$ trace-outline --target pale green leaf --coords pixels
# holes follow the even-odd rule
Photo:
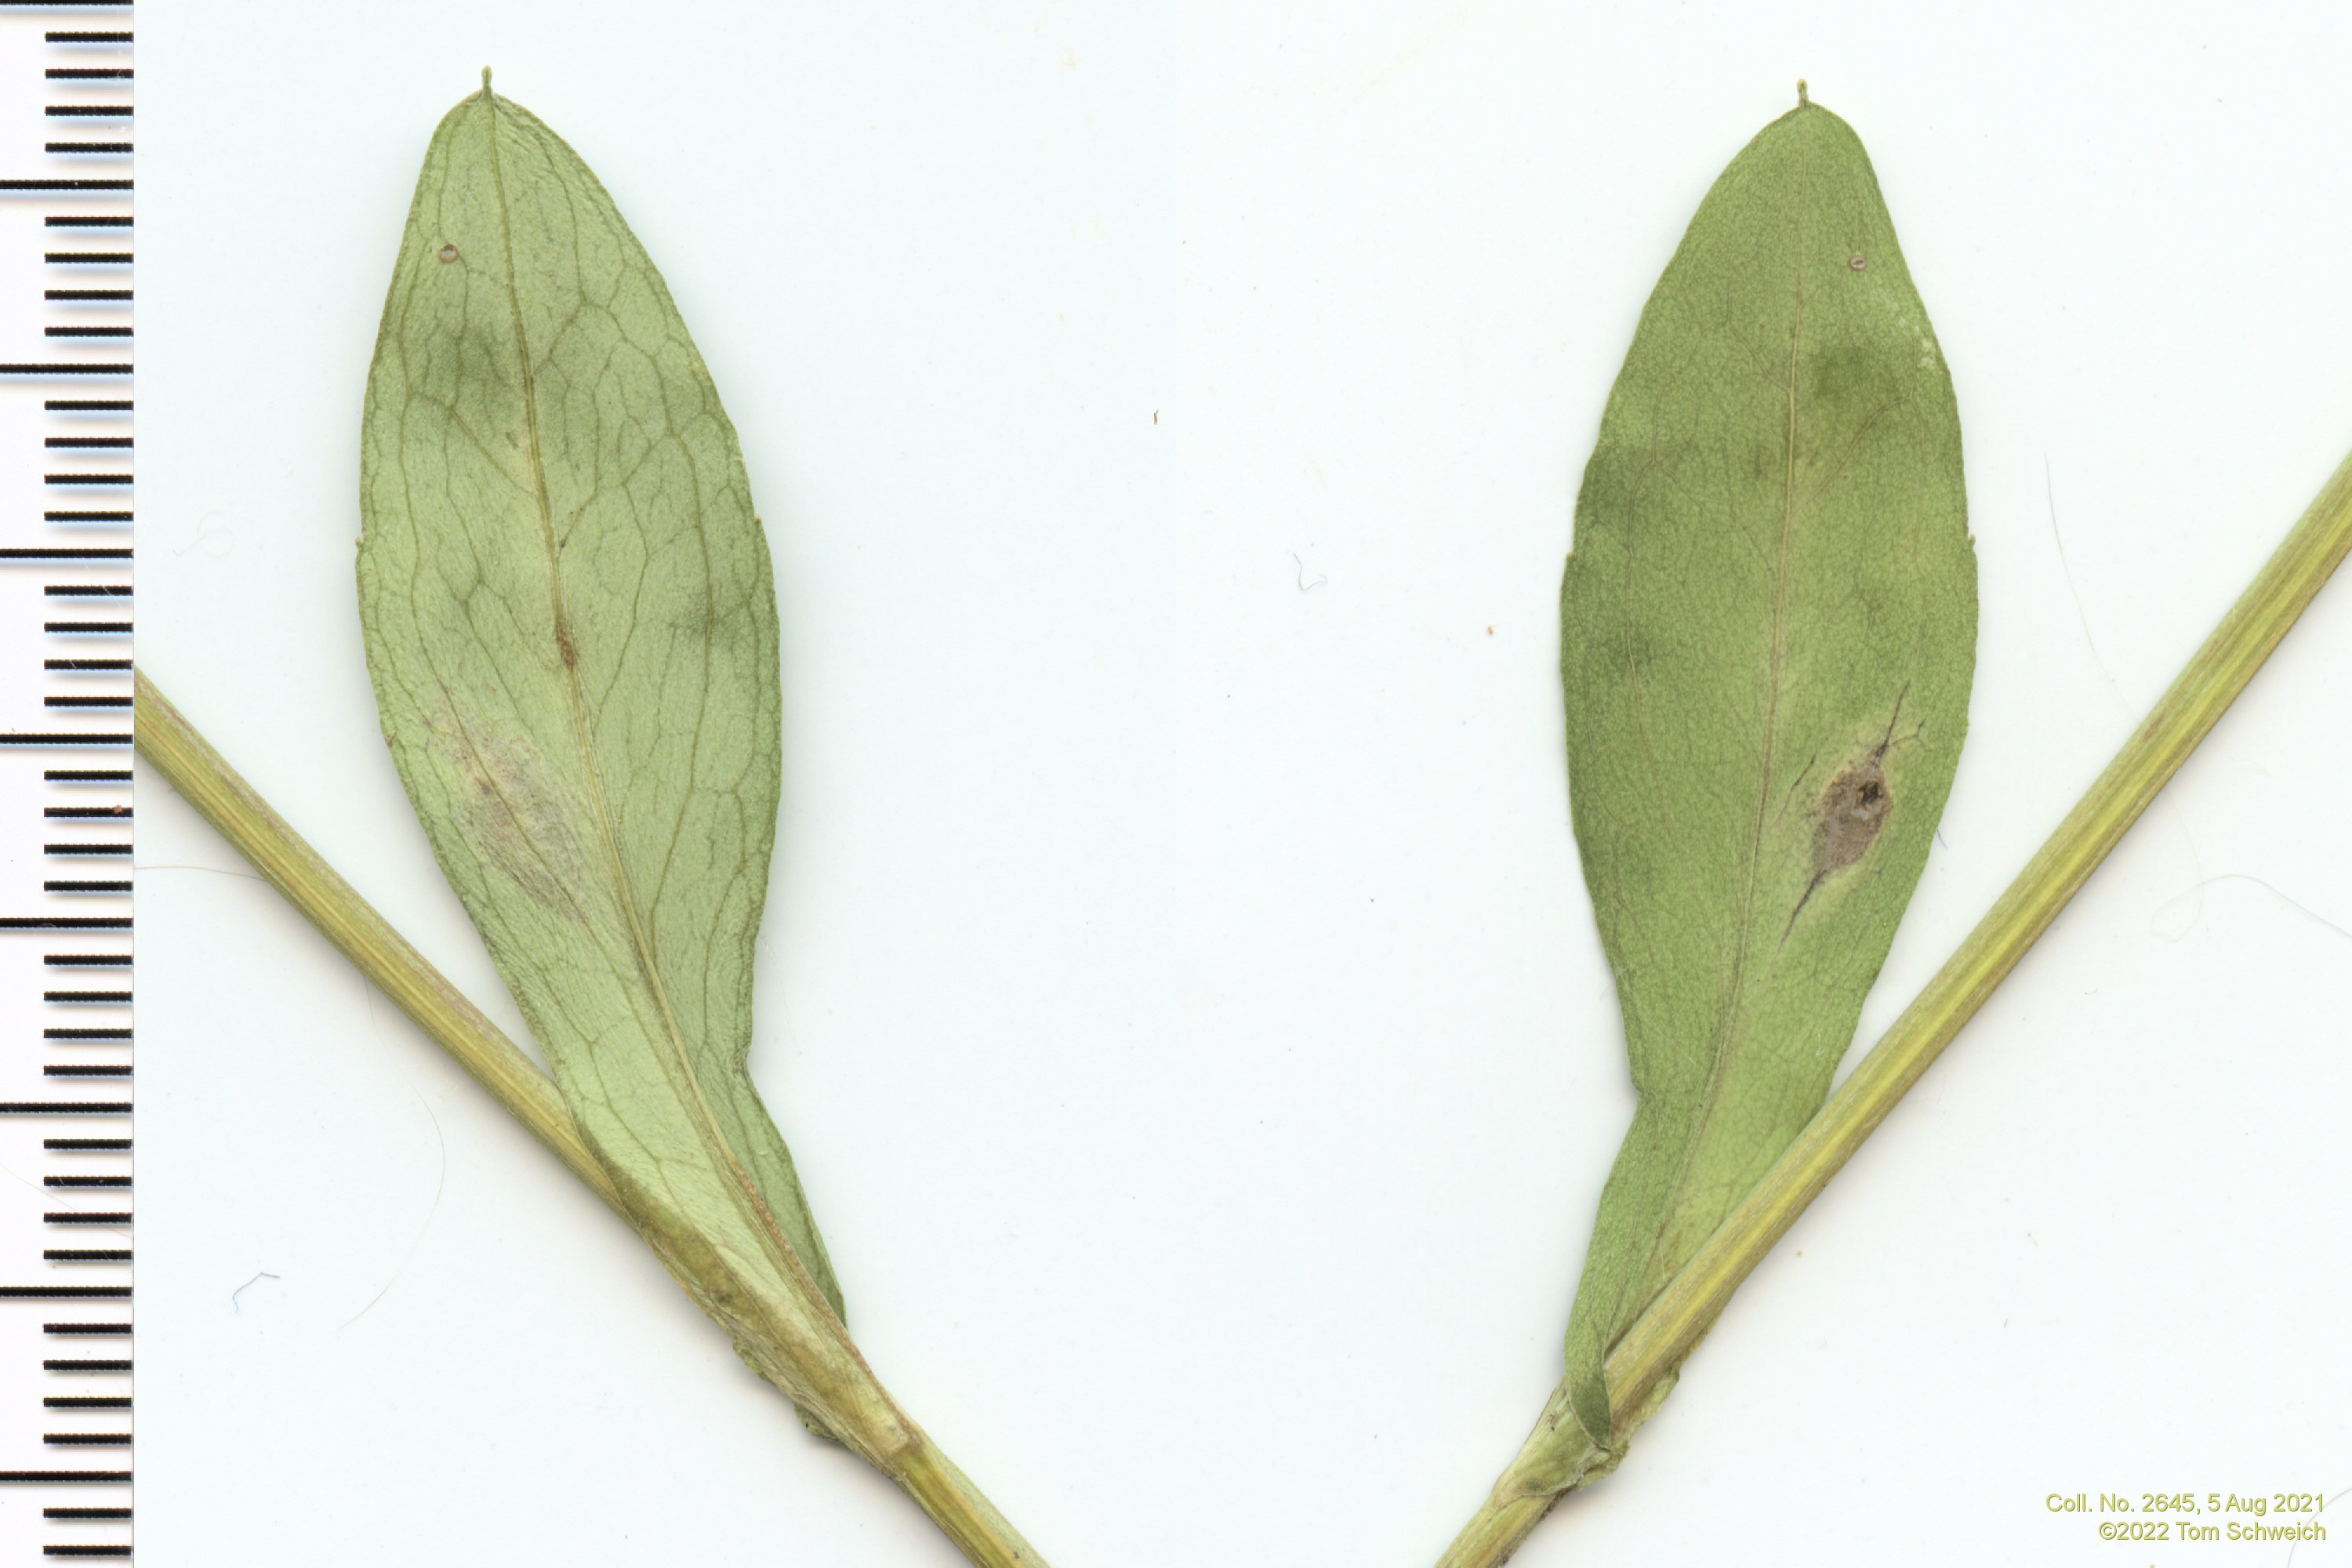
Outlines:
[[[1606,1185],[1567,1336],[1568,1389],[1578,1423],[1605,1448],[1612,1426],[1601,1366],[1612,1344],[1819,1108],[1924,864],[1962,743],[1973,661],[1976,583],[1951,381],[1858,138],[1833,114],[1803,102],[1748,144],[1712,186],[1643,311],[1584,477],[1562,595],[1564,679],[1573,821],[1592,903],[1619,995],[1639,1109]]]
[[[425,154],[366,388],[359,582],[369,661],[387,742],[435,851],[543,1049],[573,1119],[658,1247],[724,1255],[718,1275],[770,1287],[798,1261],[838,1314],[841,1299],[785,1147],[750,1080],[751,961],[765,895],[781,779],[778,634],[769,561],[732,427],[661,279],[593,174],[562,140],[486,85],[442,121]]]

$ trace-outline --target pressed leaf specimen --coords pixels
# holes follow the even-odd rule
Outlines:
[[[446,118],[427,152],[368,383],[362,468],[361,614],[384,735],[430,843],[549,1058],[572,1116],[641,1225],[703,1233],[740,1282],[722,1300],[816,1292],[837,1316],[842,1299],[784,1145],[749,1080],[751,965],[764,896],[781,777],[777,632],[769,563],[731,425],[659,277],[589,169],[535,117],[484,89]]]
[[[1572,812],[1581,862],[1619,998],[1639,1108],[1604,1189],[1565,1340],[1566,1373],[1516,1458],[1444,1555],[1442,1568],[1503,1563],[1560,1498],[1613,1470],[1739,1282],[2013,966],[2236,696],[2352,543],[2352,458],[2347,461],[2157,709],[1979,925],[1832,1097],[1828,1088],[1924,863],[1964,732],[1977,605],[1951,384],[1858,138],[1800,87],[1800,107],[1761,132],[1715,182],[1643,313],[1583,480],[1562,594],[1562,654]]]
[[[1568,1332],[1568,1395],[1577,1424],[1602,1452],[1615,1453],[1601,1364],[1609,1346],[1820,1106],[1923,865],[1958,758],[1974,658],[1976,568],[1965,521],[1958,416],[1948,375],[1858,139],[1829,111],[1807,103],[1763,131],[1715,183],[1643,312],[1585,473],[1561,598],[1571,808],[1585,876],[1618,992],[1640,1107],[1609,1179]]]
[[[776,615],[768,557],[731,425],[664,283],[603,187],[572,149],[530,113],[493,93],[485,86],[443,119],[424,161],[369,377],[362,461],[361,616],[385,738],[434,851],[552,1067],[562,1121],[488,1024],[435,983],[386,987],[461,1037],[473,1064],[639,1233],[754,1371],[789,1394],[810,1429],[842,1441],[906,1489],[976,1563],[1037,1563],[1037,1555],[887,1395],[846,1333],[840,1293],[785,1146],[750,1079],[751,957],[763,905],[780,784],[780,710]],[[407,963],[381,923],[295,840],[281,858],[291,877],[341,905],[338,920],[380,970]]]

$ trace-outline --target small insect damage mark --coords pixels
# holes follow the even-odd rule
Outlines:
[[[1869,849],[1891,809],[1892,800],[1876,754],[1858,767],[1849,767],[1833,778],[1818,804],[1815,850],[1817,877],[1859,861]]]
[[[1857,252],[1851,255],[1847,264],[1851,269],[1858,271],[1864,270],[1866,266],[1866,259],[1864,254]]]
[[[1824,788],[1814,807],[1814,873],[1785,924],[1781,939],[1784,943],[1801,912],[1827,877],[1863,859],[1877,839],[1895,803],[1882,763],[1897,740],[1895,731],[1908,688],[1908,682],[1898,695],[1886,729],[1877,744],[1863,757],[1843,768]],[[1917,731],[1901,739],[1916,739]]]
[[[438,258],[445,263],[452,262],[457,258],[458,252],[454,244],[445,243],[438,251]]]
[[[553,623],[560,656],[566,669],[576,669],[577,662],[576,651],[570,633],[567,621],[559,616]]]

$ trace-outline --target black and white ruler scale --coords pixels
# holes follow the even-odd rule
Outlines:
[[[79,0],[79,4],[0,4],[0,1568],[47,1559],[131,1556],[131,565],[132,36],[129,0]]]

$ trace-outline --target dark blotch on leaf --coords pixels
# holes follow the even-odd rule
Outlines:
[[[1860,767],[1845,769],[1833,779],[1821,799],[1815,858],[1817,874],[1823,874],[1857,862],[1874,843],[1893,803],[1875,756]]]

